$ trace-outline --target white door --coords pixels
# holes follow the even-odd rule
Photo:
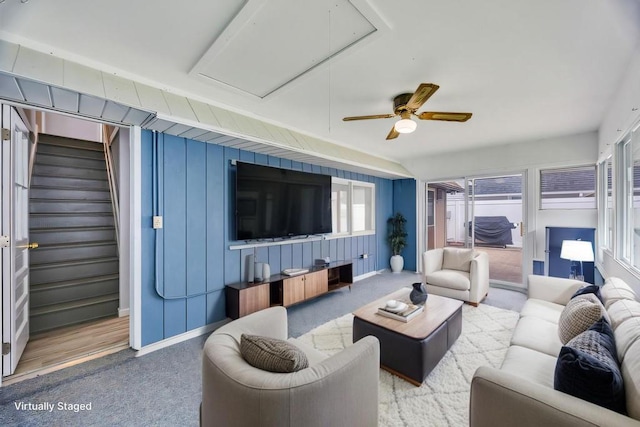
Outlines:
[[[29,338],[29,260],[28,249],[29,245],[28,210],[28,171],[29,135],[26,127],[14,108],[2,104],[2,132],[0,156],[2,170],[0,175],[2,202],[1,222],[2,250],[1,272],[2,282],[2,339],[3,345],[2,376],[11,375],[15,370]]]

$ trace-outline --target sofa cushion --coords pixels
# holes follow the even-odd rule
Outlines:
[[[562,344],[568,343],[572,338],[585,331],[601,318],[604,317],[608,320],[607,312],[602,304],[594,294],[586,294],[575,297],[569,301],[561,313],[558,324],[558,335]]]
[[[627,352],[636,342],[640,342],[640,317],[634,317],[623,322],[614,330],[615,342],[617,351],[618,361],[622,363]]]
[[[445,247],[443,254],[443,262],[442,269],[455,270],[469,272],[470,270],[470,263],[474,256],[474,250],[465,248],[461,248]]]
[[[257,368],[271,372],[286,373],[294,372],[308,367],[308,360],[304,352],[292,344],[286,341],[272,338],[254,335],[241,334],[240,351],[243,358],[251,365]]]
[[[640,421],[640,341],[636,341],[628,350],[625,354],[621,367],[625,388],[627,408],[628,415]]]
[[[611,323],[614,330],[624,321],[634,317],[640,317],[640,302],[636,301],[627,300],[619,300],[610,305],[608,309],[608,313],[610,317]]]
[[[529,298],[525,303],[520,313],[520,317],[528,316],[532,316],[540,318],[556,324],[559,322],[560,315],[565,307],[566,306],[539,299]]]
[[[425,275],[426,282],[431,285],[465,291],[470,289],[470,276],[468,272],[453,270],[446,270],[444,269]]]
[[[516,345],[512,345],[508,349],[501,367],[501,370],[523,378],[546,387],[553,388],[554,382],[554,374],[557,358],[540,352]]]
[[[520,318],[514,330],[511,340],[511,345],[517,345],[541,352],[554,357],[557,357],[562,346],[557,333],[558,325],[555,323],[532,316]]]
[[[632,288],[619,278],[611,277],[606,280],[604,285],[601,289],[601,295],[604,305],[608,309],[610,305],[621,299],[634,300],[637,298],[636,293],[632,289]]]
[[[622,374],[616,360],[616,356],[609,351],[615,346],[613,339],[613,334],[606,320],[601,319],[590,328],[575,337],[562,347],[556,365],[554,383],[555,389],[604,407],[622,413],[626,412],[625,392]]]
[[[589,294],[594,294],[602,303],[602,299],[600,291],[600,287],[597,285],[586,285],[577,290],[571,298],[572,299],[580,295]]]
[[[326,354],[319,351],[312,346],[298,339],[290,338],[286,340],[291,344],[304,352],[306,356],[310,367],[314,366],[326,360],[329,356]]]

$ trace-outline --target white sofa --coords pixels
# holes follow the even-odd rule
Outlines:
[[[485,297],[489,289],[489,261],[487,253],[466,248],[446,247],[426,251],[423,255],[423,277],[427,292],[442,296],[465,301],[476,307]]]
[[[287,340],[287,312],[284,307],[272,307],[246,316],[220,327],[207,340],[204,346],[202,362],[202,383],[201,426],[268,427],[305,426],[374,426],[378,423],[379,343],[375,337],[367,336],[330,357],[294,338],[288,341],[305,352],[310,367],[291,373],[277,373],[265,371],[249,365],[242,357],[240,351],[240,338],[243,333]]]
[[[619,278],[609,278],[601,289],[602,299],[611,321],[624,383],[628,416],[610,410],[554,389],[554,376],[556,361],[562,345],[558,336],[558,321],[562,310],[576,290],[586,284],[580,281],[540,276],[529,276],[529,298],[523,308],[511,339],[511,344],[500,369],[489,367],[481,367],[475,372],[471,386],[470,409],[470,427],[532,426],[640,426],[640,304],[631,288]]]

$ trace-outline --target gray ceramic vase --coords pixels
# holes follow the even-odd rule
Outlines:
[[[410,294],[410,299],[413,304],[418,305],[424,305],[428,297],[428,294],[425,287],[423,283],[418,282],[413,284],[413,289]]]

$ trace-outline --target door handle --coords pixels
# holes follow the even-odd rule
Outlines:
[[[26,245],[18,246],[18,248],[36,249],[37,247],[38,249],[39,245],[37,242],[33,242]]]

